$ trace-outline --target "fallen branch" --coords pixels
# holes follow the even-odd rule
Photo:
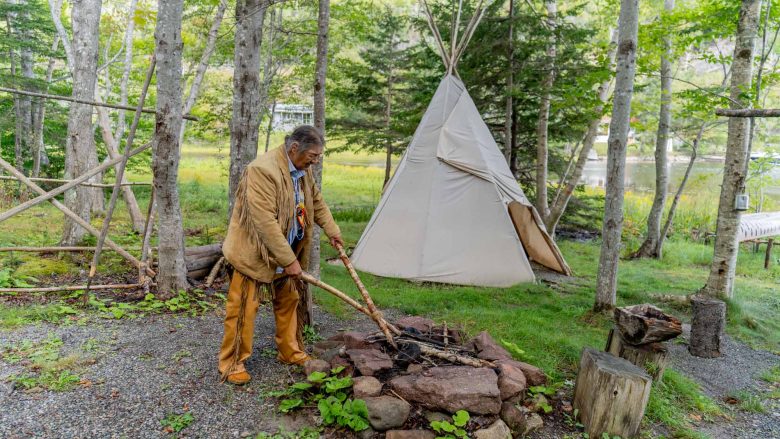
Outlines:
[[[437,349],[415,341],[408,341],[411,343],[416,344],[420,347],[422,355],[428,355],[439,358],[444,359],[453,363],[458,363],[475,367],[495,367],[495,365],[489,361],[456,354],[451,352]]]
[[[18,293],[57,292],[55,291],[78,291],[87,289],[87,285],[78,285],[76,286],[43,287],[41,288],[0,288],[0,292],[5,293],[15,292]],[[144,286],[140,284],[109,284],[107,285],[93,285],[89,286],[89,290],[118,289],[132,289]]]
[[[715,114],[719,116],[734,117],[780,117],[780,109],[716,109]]]
[[[223,255],[217,262],[213,267],[210,272],[205,283],[206,288],[211,287],[215,280],[217,275],[222,267],[226,260]]]
[[[44,253],[69,252],[81,252],[94,251],[96,247],[84,246],[60,246],[40,247],[21,246],[17,247],[0,247],[0,252],[10,252],[17,251],[21,252]],[[136,248],[128,248],[126,250],[136,251],[140,249]],[[112,249],[108,248],[103,251],[115,251]],[[152,248],[156,250],[157,246]]]
[[[70,180],[49,178],[28,177],[31,181],[49,183],[69,183],[74,180]],[[100,188],[112,188],[115,184],[102,183],[80,182],[80,186]],[[122,186],[150,186],[152,183],[144,182],[124,182],[119,184]],[[0,175],[0,180],[6,180],[19,181],[15,176]]]

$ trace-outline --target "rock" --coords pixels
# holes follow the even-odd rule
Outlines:
[[[550,405],[547,399],[544,395],[540,393],[541,394],[537,394],[531,399],[529,409],[533,412],[539,412],[543,411],[543,407]]]
[[[337,348],[344,346],[344,342],[337,340],[322,340],[317,342],[313,345],[312,350],[313,354],[318,357],[322,358],[322,354],[332,349]]]
[[[401,329],[412,328],[423,333],[429,333],[436,323],[432,320],[427,318],[416,316],[409,316],[400,319],[396,321],[396,326]]]
[[[371,439],[375,437],[375,435],[376,431],[369,427],[363,430],[362,430],[356,434],[359,439]]]
[[[501,408],[500,417],[514,434],[519,435],[525,431],[527,414],[527,409],[523,408],[522,409],[513,404],[508,402],[503,402]]]
[[[420,364],[410,364],[407,368],[407,373],[419,373],[423,371],[424,367]]]
[[[377,397],[364,398],[368,410],[369,420],[372,428],[376,430],[382,431],[402,426],[406,421],[409,415],[411,407],[410,404],[400,399],[389,396],[381,396]]]
[[[334,357],[341,355],[341,350],[346,347],[342,344],[336,347],[329,349],[318,355],[320,359],[325,360],[323,361],[331,362]]]
[[[382,351],[370,349],[347,349],[347,354],[361,374],[365,376],[372,376],[375,374],[384,370],[391,369],[393,366],[392,359]]]
[[[390,430],[386,432],[385,439],[434,439],[436,435],[432,432],[427,430]]]
[[[401,376],[395,378],[390,381],[391,388],[407,401],[414,401],[434,410],[439,409],[452,413],[458,410],[465,410],[473,414],[499,414],[501,406],[500,393],[497,382],[497,375],[489,368],[475,368],[468,366],[448,366],[446,367],[435,367],[421,373]]]
[[[307,377],[314,372],[320,372],[329,373],[331,368],[330,364],[326,361],[319,359],[312,359],[305,362],[304,365],[304,372]]]
[[[330,364],[332,368],[344,367],[344,370],[341,375],[352,375],[354,372],[354,367],[348,359],[343,357],[338,354],[331,359]]]
[[[252,435],[253,434],[249,431],[242,431],[240,435],[241,438],[246,438]]]
[[[374,397],[380,395],[382,388],[382,382],[371,376],[361,376],[353,379],[353,389],[354,397],[360,399],[367,397]]]
[[[539,415],[535,413],[531,413],[526,420],[526,424],[524,432],[523,430],[523,435],[526,435],[534,431],[541,429],[544,425],[543,419]]]
[[[344,332],[337,334],[327,340],[343,342],[347,349],[370,349],[374,348],[378,350],[378,346],[375,346],[367,341],[369,334],[361,332],[352,331],[348,332]]]
[[[441,412],[431,411],[426,410],[424,412],[424,416],[429,422],[440,421],[438,422],[444,421],[451,422],[452,420],[450,415]]]
[[[545,384],[547,381],[547,377],[541,369],[530,364],[519,361],[507,359],[496,360],[496,365],[505,364],[509,364],[521,370],[526,378],[526,382],[528,386],[536,386]]]
[[[491,361],[500,360],[504,359],[508,360],[512,359],[511,355],[502,347],[496,343],[490,335],[485,331],[481,332],[469,342],[467,344],[473,347],[479,358]]]
[[[474,435],[475,439],[512,439],[512,435],[511,430],[501,419],[497,420],[487,428],[476,431]]]
[[[498,379],[498,385],[500,392],[501,399],[506,400],[514,397],[520,394],[526,390],[526,378],[522,371],[516,367],[508,363],[503,363],[498,365],[499,372]]]

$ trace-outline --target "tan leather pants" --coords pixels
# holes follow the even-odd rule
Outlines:
[[[253,341],[255,317],[262,300],[271,294],[276,327],[275,340],[278,351],[278,360],[285,363],[300,364],[308,359],[301,337],[303,331],[299,328],[297,310],[300,297],[296,287],[296,282],[286,276],[275,280],[271,286],[262,285],[234,270],[228,293],[224,326],[224,335],[219,354],[219,371],[223,376],[246,371],[244,363],[251,356]]]

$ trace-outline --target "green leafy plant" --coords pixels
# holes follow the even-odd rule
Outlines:
[[[353,383],[351,376],[338,377],[345,367],[331,369],[330,373],[314,372],[307,377],[306,381],[294,383],[284,390],[267,392],[263,396],[280,398],[279,411],[287,413],[300,408],[316,405],[320,413],[324,425],[336,425],[349,428],[355,431],[361,431],[368,428],[368,412],[364,401],[349,399],[347,395]]]
[[[167,415],[164,419],[163,418],[160,422],[166,432],[173,433],[177,433],[181,431],[188,426],[194,421],[194,416],[188,412],[180,415],[172,414]]]
[[[430,426],[435,432],[439,434],[436,439],[447,439],[468,438],[468,435],[464,428],[470,419],[470,416],[468,412],[464,410],[458,410],[453,416],[451,422],[445,420],[439,421],[431,421]]]
[[[273,434],[264,432],[260,432],[254,439],[320,439],[320,432],[316,429],[309,427],[305,427],[300,430],[293,432],[288,432],[281,428],[279,432]]]
[[[318,341],[323,340],[323,337],[318,333],[314,327],[309,325],[305,325],[303,329],[303,336],[305,344],[312,344]]]
[[[533,360],[534,357],[526,353],[526,351],[522,349],[516,344],[512,342],[508,341],[504,339],[500,339],[501,344],[510,352],[513,356],[522,360]]]
[[[4,269],[0,270],[0,288],[32,288],[35,286],[31,283],[37,283],[39,280],[31,276],[17,275],[12,274],[12,271],[9,267]]]

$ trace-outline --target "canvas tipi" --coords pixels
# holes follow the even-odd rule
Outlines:
[[[555,271],[570,275],[569,269],[555,243],[547,233],[541,219],[514,179],[504,158],[464,85],[454,74],[458,51],[453,50],[448,57],[438,36],[437,38],[448,72],[441,82],[418,127],[408,148],[387,187],[352,256],[353,263],[360,270],[382,276],[454,284],[505,287],[535,279],[530,260]],[[470,22],[465,34],[466,42],[480,18],[479,12]],[[438,35],[434,23],[430,21],[434,35]]]

